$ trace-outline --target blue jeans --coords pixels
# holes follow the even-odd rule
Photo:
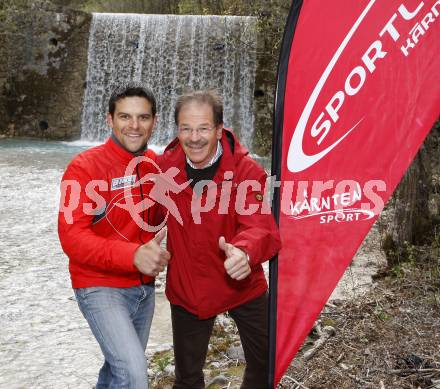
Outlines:
[[[100,371],[96,389],[148,389],[147,363],[145,352],[154,310],[155,296],[154,285],[141,285],[129,288],[94,287],[74,289],[75,295],[80,309],[87,321],[93,334],[100,345],[105,361]]]

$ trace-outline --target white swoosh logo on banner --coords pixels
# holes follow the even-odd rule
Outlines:
[[[306,127],[312,110],[320,93],[333,69],[342,53],[345,48],[376,0],[371,0],[349,32],[338,49],[322,75],[311,95],[299,120],[296,128],[292,137],[288,153],[287,164],[289,171],[294,172],[299,172],[304,170],[311,166],[320,160],[334,148],[358,126],[363,119],[361,119],[349,130],[340,138],[335,142],[319,153],[311,155],[306,155],[303,150],[303,140]]]

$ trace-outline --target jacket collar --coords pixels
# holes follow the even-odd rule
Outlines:
[[[112,134],[107,141],[105,145],[108,148],[114,153],[118,155],[118,157],[124,161],[129,161],[135,157],[145,155],[148,149],[148,144],[142,149],[135,153],[133,153],[127,150],[119,141],[116,137],[112,131]]]

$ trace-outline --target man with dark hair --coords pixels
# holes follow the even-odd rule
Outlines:
[[[144,225],[157,225],[156,206],[148,206],[147,213],[141,202],[146,199],[151,188],[150,183],[139,181],[148,173],[155,172],[155,153],[146,147],[156,122],[156,101],[151,91],[141,85],[131,83],[118,88],[110,97],[107,121],[113,133],[106,143],[83,152],[69,164],[61,181],[62,199],[59,216],[59,237],[64,251],[68,257],[72,284],[79,307],[99,344],[105,359],[104,364],[100,371],[96,388],[124,388],[143,389],[148,388],[147,369],[145,351],[154,309],[155,294],[154,279],[166,266],[170,257],[170,253],[159,246],[166,232],[161,230],[155,237],[152,231],[145,231]],[[141,208],[142,218],[137,224],[131,214]]]
[[[268,376],[268,312],[267,285],[261,263],[270,259],[280,249],[280,236],[269,207],[264,202],[263,190],[266,177],[264,170],[248,156],[248,152],[238,141],[232,132],[223,127],[223,108],[220,98],[212,91],[199,91],[180,96],[175,107],[175,118],[179,134],[158,160],[163,171],[175,166],[181,170],[175,178],[178,185],[191,179],[191,184],[179,193],[169,193],[178,207],[183,224],[173,217],[168,218],[168,248],[173,258],[167,269],[166,294],[171,304],[176,378],[173,389],[204,389],[203,367],[216,315],[227,311],[237,324],[246,360],[246,367],[241,388],[252,389],[267,388]]]
[[[116,88],[112,93],[109,99],[108,107],[108,113],[110,113],[110,116],[113,117],[115,110],[117,102],[122,99],[128,97],[140,97],[146,99],[151,105],[151,112],[153,117],[155,117],[157,112],[156,100],[151,90],[145,87],[139,83],[131,83],[129,84],[125,84]]]

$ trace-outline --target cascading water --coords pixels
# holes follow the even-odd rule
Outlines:
[[[188,89],[217,88],[223,98],[225,125],[234,129],[245,146],[251,146],[254,127],[253,94],[254,90],[256,61],[256,17],[222,16],[191,16],[94,13],[89,40],[87,83],[83,104],[82,125],[82,139],[94,141],[102,141],[111,133],[105,121],[109,96],[115,86],[131,80],[140,81],[150,86],[157,99],[159,121],[151,142],[163,146],[175,136],[174,107],[178,95]]]

